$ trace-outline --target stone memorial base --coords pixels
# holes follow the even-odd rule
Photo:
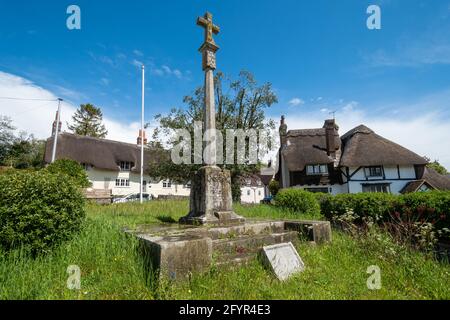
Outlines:
[[[213,265],[220,266],[246,263],[259,255],[264,247],[279,244],[292,242],[296,244],[301,238],[316,244],[331,242],[331,227],[329,222],[323,221],[249,221],[244,224],[228,226],[215,226],[201,227],[177,225],[169,226],[141,226],[133,231],[128,231],[139,238],[148,264],[148,269],[161,276],[173,279],[180,279],[191,273],[204,271]]]
[[[245,223],[245,219],[237,215],[233,210],[233,206],[231,186],[231,178],[229,170],[223,170],[216,166],[205,166],[197,172],[191,184],[190,212],[189,215],[180,219],[180,224],[195,225],[233,225]]]

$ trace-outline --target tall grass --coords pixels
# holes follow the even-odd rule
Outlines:
[[[189,279],[175,283],[161,282],[157,285],[149,285],[146,281],[141,258],[137,250],[137,241],[123,232],[122,228],[145,224],[156,224],[162,221],[176,221],[188,212],[188,203],[184,201],[154,201],[141,206],[137,204],[127,204],[102,207],[95,205],[88,206],[88,217],[83,230],[74,240],[66,243],[49,255],[32,259],[19,250],[10,253],[0,252],[0,299],[235,299],[450,299],[450,268],[448,264],[441,264],[420,253],[399,246],[383,233],[368,234],[366,238],[356,239],[335,230],[332,245],[316,246],[301,244],[298,250],[307,267],[306,271],[281,284],[255,260],[247,266],[233,269],[212,267],[207,273],[194,275]],[[267,206],[243,206],[237,205],[235,209],[238,213],[250,218],[298,218],[303,219],[312,217],[298,217],[293,213]],[[366,282],[369,276],[366,271],[369,265],[379,265],[382,273],[382,290],[372,291],[367,289]],[[67,289],[66,283],[69,276],[66,272],[68,265],[78,265],[81,270],[81,291]]]

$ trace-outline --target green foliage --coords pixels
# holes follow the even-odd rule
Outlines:
[[[24,132],[20,132],[17,136],[15,132],[16,128],[12,124],[11,119],[0,115],[0,165],[12,167],[18,169],[41,168],[43,165],[45,142],[41,140],[35,139],[33,135],[29,135]]]
[[[432,169],[436,171],[437,172],[442,175],[446,175],[449,174],[448,170],[442,165],[438,162],[440,161],[434,160],[436,161],[430,162],[427,166],[427,167]]]
[[[87,188],[91,186],[91,184],[85,171],[82,166],[73,160],[67,159],[59,159],[54,162],[47,167],[46,170],[51,173],[60,173],[69,176],[73,181],[76,185],[82,188]]]
[[[450,192],[446,191],[434,191],[430,192],[414,193],[396,196],[391,194],[375,193],[345,194],[324,198],[321,202],[321,209],[322,213],[328,220],[342,222],[349,224],[361,225],[367,223],[376,223],[385,226],[401,240],[417,246],[423,249],[432,247],[438,240],[445,241],[450,241]]]
[[[73,116],[72,118],[73,124],[68,125],[69,130],[79,135],[93,137],[101,138],[105,138],[108,132],[103,123],[102,125],[103,115],[101,109],[91,104],[82,104]]]
[[[328,197],[321,202],[321,207],[322,213],[330,220],[337,217],[342,216],[351,211],[355,214],[355,222],[362,222],[364,218],[368,218],[375,222],[381,221],[392,209],[395,201],[397,199],[394,195],[383,193],[360,193],[358,194],[340,194],[333,197]]]
[[[331,300],[407,300],[450,299],[450,288],[448,284],[450,269],[449,264],[439,263],[421,253],[397,244],[386,234],[369,234],[356,238],[333,229],[333,243],[326,245],[312,246],[308,243],[301,243],[296,247],[307,267],[305,271],[283,282],[279,281],[256,260],[246,265],[228,268],[212,268],[203,273],[194,273],[188,279],[176,282],[147,285],[143,269],[143,262],[138,250],[138,241],[122,232],[122,228],[145,224],[159,225],[159,215],[169,216],[176,220],[189,210],[189,201],[154,201],[143,204],[124,204],[107,206],[89,205],[86,226],[78,236],[47,255],[34,259],[18,251],[7,253],[0,251],[0,300],[147,300],[151,299],[192,300],[214,299],[237,300],[282,300],[286,299]],[[237,206],[236,210],[239,215],[256,218],[279,217],[285,211],[274,206]],[[82,291],[67,289],[67,267],[72,264],[79,265],[82,273]],[[382,290],[369,290],[366,285],[369,275],[366,271],[369,265],[378,265],[382,271]],[[293,214],[285,218],[296,218]]]
[[[214,80],[216,103],[216,129],[220,130],[225,140],[227,130],[231,129],[254,130],[260,130],[268,133],[275,129],[275,124],[273,120],[266,120],[265,110],[277,102],[277,98],[270,83],[259,85],[251,73],[246,71],[241,71],[237,80],[230,80],[222,72],[217,72]],[[191,96],[186,96],[183,101],[186,107],[172,109],[168,115],[158,115],[154,118],[161,124],[153,133],[153,140],[149,145],[162,149],[162,137],[172,137],[176,129],[187,130],[191,136],[191,140],[184,143],[191,143],[191,154],[187,156],[194,164],[194,125],[196,121],[202,122],[204,113],[204,87],[198,87]],[[202,165],[181,164],[177,165],[171,161],[170,154],[165,154],[165,161],[156,161],[149,166],[152,177],[157,180],[168,179],[185,183],[191,180],[194,174]],[[231,171],[233,187],[233,196],[236,201],[240,196],[236,189],[240,177],[258,172],[257,164],[249,165],[238,165],[236,160],[234,165],[219,165],[223,168]],[[167,142],[170,149],[179,144],[180,140]],[[273,139],[273,134],[268,134],[269,140]],[[268,141],[273,149],[274,141]],[[226,144],[224,143],[224,155],[226,155]],[[237,156],[235,151],[235,161]]]
[[[54,247],[66,240],[70,239],[73,233],[80,230],[85,215],[84,206],[84,198],[76,184],[62,174],[52,174],[45,170],[35,171],[36,172],[18,171],[0,176],[0,225],[0,246],[7,250],[20,247],[35,254],[47,253]]]
[[[9,154],[11,146],[15,138],[14,133],[15,128],[14,127],[10,118],[3,116],[0,115],[0,164],[6,165],[6,159]]]
[[[272,196],[276,196],[278,193],[280,189],[279,181],[273,180],[269,183],[269,190]]]
[[[275,202],[276,206],[288,209],[296,212],[300,214],[320,214],[320,206],[314,194],[300,189],[284,189],[279,192],[275,198]]]

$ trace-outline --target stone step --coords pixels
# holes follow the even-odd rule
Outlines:
[[[197,228],[186,231],[190,234],[195,234],[211,238],[212,240],[229,239],[245,236],[268,235],[275,233],[281,233],[286,232],[284,222],[280,221],[266,221],[264,222],[251,222],[241,225],[222,227],[216,227],[205,229],[201,229]]]
[[[216,260],[215,263],[216,266],[241,266],[247,264],[255,259],[256,259],[257,255],[256,253],[249,253],[245,254],[239,254],[232,256],[224,256],[219,259]]]
[[[251,253],[257,253],[264,246],[272,245],[281,243],[292,242],[294,243],[298,241],[298,233],[294,231],[284,231],[286,232],[268,234],[250,235],[245,235],[232,239],[219,239],[213,241],[213,253],[221,259],[221,256],[228,256],[227,259],[233,258],[235,255]]]

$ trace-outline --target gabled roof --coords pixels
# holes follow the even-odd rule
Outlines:
[[[443,175],[440,174],[433,169],[426,167],[425,170],[423,178],[425,180],[431,184],[436,188],[439,190],[450,190],[450,177]]]
[[[368,127],[360,125],[342,136],[343,147],[343,151],[340,162],[340,166],[347,167],[373,166],[384,165],[424,165],[428,163],[424,158],[409,150],[385,138],[378,135]]]
[[[416,180],[408,183],[405,186],[400,192],[400,193],[404,194],[417,192],[423,185],[425,185],[430,189],[435,190],[436,188],[431,184],[425,180]]]
[[[282,154],[290,171],[303,171],[308,164],[329,164],[334,162],[334,159],[327,154],[326,133],[326,128],[318,128],[314,129],[292,130],[287,132],[287,146],[282,150]],[[341,143],[339,136],[336,130],[335,139],[336,151],[340,150]]]
[[[91,165],[95,168],[111,171],[120,171],[119,162],[123,161],[135,163],[132,169],[132,172],[140,172],[140,167],[141,149],[138,145],[97,138],[83,136],[67,133],[61,133],[58,137],[57,149],[56,154],[56,159],[70,159],[82,163]],[[53,136],[47,140],[44,158],[45,163],[50,163],[52,154],[53,142]],[[151,158],[150,149],[146,148],[144,155],[144,170],[147,170]]]

